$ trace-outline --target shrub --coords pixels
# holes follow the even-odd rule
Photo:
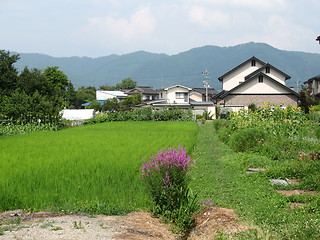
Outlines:
[[[240,152],[250,151],[251,150],[255,147],[261,144],[263,144],[266,139],[267,135],[262,129],[258,128],[250,128],[246,129],[242,129],[235,133],[230,137],[230,144],[233,149]]]
[[[226,143],[228,143],[232,131],[230,129],[223,127],[224,128],[220,128],[217,133],[218,135],[218,139],[223,142]]]
[[[179,229],[184,230],[190,229],[194,223],[192,216],[198,209],[199,206],[196,195],[193,195],[188,186],[189,180],[190,180],[188,174],[190,167],[196,164],[191,162],[191,158],[186,153],[186,149],[179,146],[178,149],[172,148],[166,149],[157,153],[157,156],[152,156],[149,162],[144,162],[141,167],[143,180],[146,184],[154,204],[153,211],[155,215],[159,215],[176,225]]]
[[[314,129],[314,134],[319,140],[320,138],[320,126],[316,126]]]
[[[174,109],[167,109],[153,112],[153,120],[156,121],[192,121],[193,119],[192,113],[191,111],[187,111],[180,109],[172,108]]]
[[[84,124],[91,124],[104,122],[123,121],[180,121],[193,121],[192,111],[187,111],[180,109],[173,109],[158,111],[154,111],[150,108],[143,108],[141,109],[136,109],[128,111],[121,111],[101,113],[97,114],[94,118],[86,120]]]
[[[225,128],[228,127],[228,120],[224,119],[217,119],[213,121],[213,126],[215,130],[216,131],[217,131],[221,128]]]

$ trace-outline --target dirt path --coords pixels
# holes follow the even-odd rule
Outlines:
[[[93,216],[83,215],[55,215],[48,213],[25,214],[20,210],[0,214],[0,239],[11,240],[56,240],[60,239],[67,240],[118,240],[122,239],[139,240],[154,240],[163,239],[167,240],[176,239],[180,237],[169,230],[169,226],[162,224],[159,219],[151,217],[150,213],[144,212],[134,212],[124,216],[113,216],[97,215]],[[189,239],[195,240],[204,239],[213,239],[218,232],[223,231],[227,234],[243,231],[247,228],[236,222],[237,215],[231,209],[219,208],[210,208],[196,216],[197,226],[192,232]]]

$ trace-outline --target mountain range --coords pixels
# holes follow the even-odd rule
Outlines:
[[[103,57],[94,58],[84,57],[52,57],[47,55],[34,53],[19,53],[20,59],[14,64],[20,72],[25,67],[43,69],[49,66],[58,66],[68,77],[76,88],[83,86],[91,86],[98,87],[102,85],[114,85],[123,79],[128,77],[136,81],[138,85],[145,86],[151,86],[155,88],[165,87],[177,84],[181,84],[190,87],[202,87],[203,83],[203,79],[202,72],[206,70],[209,72],[209,84],[217,90],[221,90],[221,84],[217,78],[251,57],[254,56],[267,63],[269,63],[287,74],[292,78],[286,82],[288,87],[296,87],[301,85],[310,78],[320,74],[320,54],[294,51],[287,51],[278,49],[264,43],[257,43],[251,42],[230,47],[206,46],[195,48],[175,55],[159,54],[142,51],[121,55],[111,55]]]

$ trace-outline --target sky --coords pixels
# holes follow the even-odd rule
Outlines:
[[[320,53],[320,44],[315,40],[320,34],[319,24],[320,0],[148,0],[21,0],[0,0],[0,49],[22,53],[41,53],[56,57],[84,56],[93,58],[115,54],[124,54],[142,50],[154,53],[164,53],[172,55],[198,47],[209,45],[227,47],[249,42],[257,42],[266,43],[276,48],[284,50]]]

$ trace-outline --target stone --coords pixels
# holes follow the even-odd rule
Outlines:
[[[270,179],[269,181],[274,185],[278,184],[279,185],[288,185],[289,184],[286,180],[280,179]]]

